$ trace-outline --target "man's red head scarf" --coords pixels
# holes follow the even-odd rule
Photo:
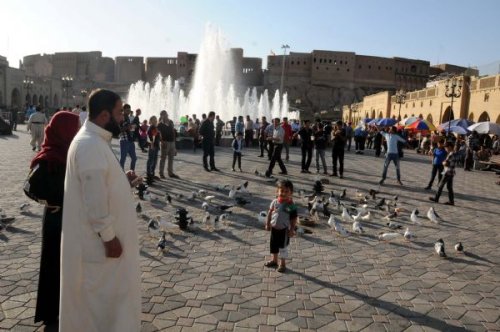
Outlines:
[[[79,130],[80,120],[79,116],[75,113],[64,111],[58,111],[51,119],[45,130],[45,136],[41,151],[32,160],[30,168],[32,168],[42,160],[47,162],[49,169],[60,166],[65,167],[69,147],[73,139]]]

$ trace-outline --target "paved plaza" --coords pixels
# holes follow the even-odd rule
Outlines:
[[[417,206],[421,213],[423,226],[412,226],[407,212],[397,219],[403,226],[410,225],[417,238],[411,242],[400,240],[387,243],[377,241],[377,233],[388,230],[379,211],[371,222],[363,222],[366,234],[342,238],[332,233],[323,216],[321,224],[311,229],[312,233],[291,239],[287,273],[282,274],[262,266],[268,253],[269,234],[257,219],[258,211],[266,210],[275,193],[275,184],[254,174],[254,170],[265,171],[268,158],[259,158],[257,149],[243,150],[243,173],[231,171],[232,153],[229,148],[217,148],[216,164],[222,173],[206,173],[201,166],[201,151],[179,151],[174,168],[181,179],[168,179],[152,187],[152,192],[162,199],[157,202],[142,202],[144,216],[138,216],[137,223],[140,234],[143,301],[142,311],[143,331],[452,331],[500,331],[500,246],[499,242],[500,186],[496,185],[497,177],[493,172],[464,172],[458,169],[455,181],[456,207],[433,204],[444,221],[436,225],[424,218],[430,204],[425,188],[431,171],[429,159],[408,151],[401,165],[404,188],[396,185],[393,165],[389,170],[388,178],[379,197],[399,196],[400,206],[410,211]],[[30,201],[21,190],[33,154],[24,125],[20,127],[14,136],[0,136],[0,208],[17,218],[15,225],[0,234],[0,330],[21,331],[42,331],[42,326],[33,323],[40,256],[42,207],[33,203],[30,214],[20,215],[19,204]],[[216,196],[216,203],[229,203],[227,192],[215,191],[213,184],[238,184],[248,179],[251,204],[234,208],[230,225],[211,233],[201,226],[187,233],[174,229],[167,235],[168,249],[163,253],[156,251],[156,239],[149,235],[145,219],[159,215],[171,221],[176,207],[185,206],[197,222],[202,220],[201,200],[175,199],[175,193],[189,194],[193,190],[204,189]],[[354,203],[357,189],[366,191],[378,187],[383,161],[368,151],[364,156],[346,152],[345,179],[329,177],[331,183],[325,185],[325,191],[347,189],[347,197]],[[306,201],[298,197],[298,189],[311,190],[316,174],[300,174],[300,149],[292,147],[290,161],[285,164],[296,189],[296,202],[305,207]],[[434,252],[434,243],[439,237],[445,241],[448,259],[439,258]],[[138,173],[145,171],[146,155],[138,150]],[[464,244],[465,254],[457,255],[452,247],[459,241]],[[165,190],[173,194],[172,205],[162,202]],[[448,200],[445,189],[442,202]]]

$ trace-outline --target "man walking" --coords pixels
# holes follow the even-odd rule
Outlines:
[[[160,118],[159,123],[157,128],[160,133],[161,140],[160,143],[160,152],[161,150],[160,158],[159,173],[161,179],[165,179],[164,171],[166,158],[168,157],[168,165],[167,169],[169,177],[174,178],[179,178],[173,171],[173,165],[174,157],[176,154],[176,150],[175,146],[176,140],[176,133],[173,122],[168,117],[168,113],[164,110],[160,112]]]
[[[138,178],[132,170],[124,174],[110,146],[112,137],[120,133],[119,123],[123,120],[121,99],[116,93],[106,90],[96,90],[89,96],[89,117],[72,142],[68,151],[62,229],[61,260],[61,291],[60,298],[59,331],[63,332],[84,331],[135,332],[140,330],[141,299],[138,234],[134,200],[130,188],[138,183]]]
[[[31,138],[30,145],[32,146],[32,150],[35,151],[35,150],[40,151],[44,138],[44,129],[48,122],[46,117],[41,107],[37,105],[36,112],[32,114],[29,118],[27,126],[27,130],[31,132]]]
[[[337,177],[343,178],[344,162],[344,150],[346,143],[346,135],[344,127],[343,129],[342,121],[337,121],[331,135],[332,139],[332,155],[333,171],[332,176]],[[337,172],[337,159],[339,164],[338,173]]]
[[[401,181],[399,159],[398,146],[398,142],[406,143],[406,141],[397,134],[397,130],[394,126],[390,128],[390,133],[383,131],[381,133],[385,139],[387,144],[386,159],[385,157],[384,167],[382,175],[382,179],[379,182],[380,185],[383,185],[386,178],[388,166],[392,160],[396,168],[397,178],[397,184],[403,185]]]
[[[265,173],[266,177],[271,177],[274,166],[277,161],[281,171],[279,174],[287,175],[287,170],[282,160],[281,155],[285,135],[284,130],[282,126],[280,126],[280,119],[276,117],[273,121],[274,126],[273,127],[273,132],[271,137],[270,135],[267,139],[273,143],[273,151],[271,160],[268,169]]]
[[[215,134],[214,127],[215,112],[211,111],[208,115],[208,118],[201,125],[199,132],[202,137],[203,159],[203,165],[204,169],[208,172],[213,171],[220,171],[216,168],[214,158],[214,138]],[[209,164],[207,161],[207,157],[209,157]]]
[[[136,154],[134,142],[134,135],[135,129],[131,123],[130,120],[131,109],[130,105],[126,104],[123,107],[123,121],[121,125],[121,131],[119,135],[120,145],[120,164],[123,170],[124,168],[127,155],[129,155],[131,159],[130,170],[135,171],[135,167],[137,159]]]
[[[282,126],[284,130],[284,135],[283,146],[285,149],[286,154],[285,159],[287,162],[289,159],[289,147],[291,143],[293,134],[291,126],[288,122],[288,118],[284,116]]]
[[[310,121],[305,119],[304,125],[298,132],[294,134],[293,138],[296,139],[300,135],[301,143],[301,150],[302,154],[301,165],[301,173],[310,173],[309,169],[312,159],[313,142],[311,138],[314,133],[310,127]],[[307,160],[306,158],[307,155]]]

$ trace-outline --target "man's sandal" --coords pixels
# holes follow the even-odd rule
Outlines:
[[[278,263],[275,261],[269,261],[265,263],[264,266],[267,267],[271,268],[278,267]]]

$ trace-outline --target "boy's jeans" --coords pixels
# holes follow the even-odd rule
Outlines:
[[[391,161],[393,161],[396,168],[397,178],[398,181],[400,181],[400,174],[399,157],[398,153],[388,153],[385,160],[384,165],[383,173],[382,176],[382,180],[384,180],[386,179],[387,171],[389,165]]]

